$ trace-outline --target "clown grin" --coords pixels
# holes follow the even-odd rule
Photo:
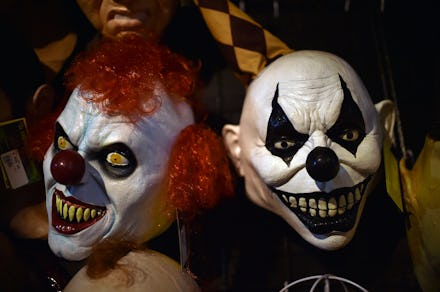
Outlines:
[[[356,220],[358,209],[370,177],[369,177],[362,182],[352,187],[346,187],[333,190],[329,193],[323,192],[319,192],[296,194],[289,193],[278,190],[273,187],[269,187],[279,198],[301,221],[313,234],[320,235],[328,234],[335,231],[346,232],[353,228]]]
[[[106,212],[106,208],[101,206],[97,206],[85,203],[73,197],[65,197],[62,191],[55,189],[52,198],[52,226],[59,232],[65,234],[74,234],[89,227],[94,224],[102,218]]]

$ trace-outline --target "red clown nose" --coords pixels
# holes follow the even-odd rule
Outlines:
[[[66,185],[71,185],[78,184],[81,180],[84,174],[85,170],[85,162],[81,155],[77,152],[72,150],[63,150],[54,155],[50,168],[52,175],[55,180],[61,184]]]

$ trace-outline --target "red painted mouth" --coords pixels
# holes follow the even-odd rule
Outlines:
[[[73,197],[65,197],[62,191],[55,190],[52,201],[52,226],[59,232],[65,234],[74,234],[87,228],[94,224],[102,218],[106,212],[106,208],[101,206],[97,206],[85,203]]]

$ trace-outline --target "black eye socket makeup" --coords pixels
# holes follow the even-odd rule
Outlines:
[[[265,146],[272,154],[281,158],[288,165],[293,157],[308,139],[309,135],[300,133],[294,128],[281,107],[277,102],[279,91],[277,86],[272,103],[272,111],[268,123],[267,134]]]
[[[339,76],[344,95],[344,97],[339,116],[335,123],[327,132],[327,136],[335,142],[339,144],[350,152],[356,157],[357,148],[365,137],[365,123],[361,112],[358,106],[353,99],[351,93],[343,79]]]

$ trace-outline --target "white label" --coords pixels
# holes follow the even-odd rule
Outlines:
[[[15,189],[27,184],[28,184],[29,180],[26,173],[18,151],[19,150],[15,149],[1,155],[1,160],[12,188]]]

